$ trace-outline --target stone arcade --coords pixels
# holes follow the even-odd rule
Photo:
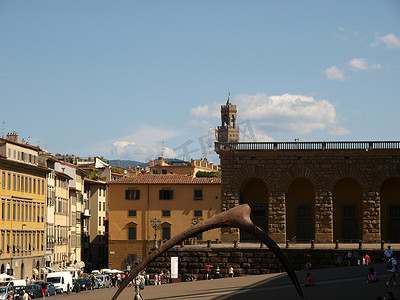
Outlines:
[[[226,105],[221,105],[221,117],[222,125],[218,127],[218,139],[215,145],[215,150],[220,156],[222,172],[222,211],[246,202],[252,207],[252,220],[277,242],[292,240],[308,242],[313,239],[317,243],[328,243],[338,240],[342,242],[357,242],[361,240],[367,243],[383,241],[400,242],[400,141],[310,142],[239,142],[239,128],[236,124],[237,110],[228,97]],[[222,241],[240,240],[244,241],[253,239],[245,233],[240,234],[239,230],[232,228],[222,230]]]

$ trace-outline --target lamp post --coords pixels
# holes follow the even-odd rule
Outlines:
[[[154,249],[157,249],[158,248],[157,237],[157,230],[161,223],[161,220],[155,217],[156,218],[151,219],[151,226],[154,228],[155,232],[154,245]]]

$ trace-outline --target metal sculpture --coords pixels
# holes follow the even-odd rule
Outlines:
[[[285,255],[279,247],[266,233],[253,223],[250,217],[251,209],[247,204],[244,204],[218,214],[191,227],[175,236],[166,242],[160,247],[148,255],[142,262],[138,264],[129,277],[125,279],[123,283],[113,296],[112,300],[116,300],[125,287],[136,277],[138,273],[142,270],[151,262],[159,256],[174,246],[189,238],[197,235],[202,232],[217,228],[228,227],[234,227],[245,231],[257,238],[269,248],[278,258],[295,286],[300,297],[304,299],[303,293],[301,287],[294,271],[290,265]]]

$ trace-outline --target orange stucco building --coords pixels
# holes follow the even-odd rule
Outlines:
[[[201,220],[206,219],[220,212],[221,208],[221,181],[219,177],[207,178],[198,178],[191,175],[173,174],[161,175],[144,174],[133,177],[129,177],[109,182],[109,262],[111,267],[124,269],[132,265],[137,259],[145,257],[154,245],[155,231],[150,222],[156,218],[160,221],[157,233],[157,240],[167,240]],[[211,240],[220,239],[220,230],[216,229],[211,231],[205,232],[197,237],[198,240]]]

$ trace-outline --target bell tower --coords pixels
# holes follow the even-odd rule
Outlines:
[[[228,94],[228,99],[225,105],[221,105],[221,126],[218,126],[218,135],[217,142],[224,143],[234,143],[239,142],[239,126],[236,125],[237,115],[237,106],[232,104],[230,100],[230,91]]]

